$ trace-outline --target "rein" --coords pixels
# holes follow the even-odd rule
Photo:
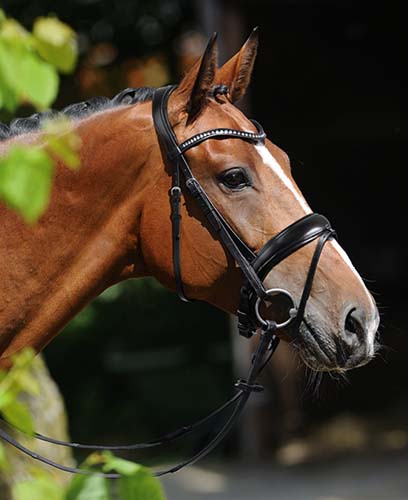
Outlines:
[[[99,445],[68,442],[35,433],[33,437],[44,442],[76,449],[107,450],[119,451],[152,448],[171,443],[197,430],[229,409],[230,413],[226,421],[206,445],[190,458],[170,468],[152,473],[157,477],[175,472],[198,461],[213,450],[229,432],[244,408],[252,392],[260,392],[264,388],[256,382],[258,377],[274,353],[279,343],[277,331],[291,326],[291,335],[296,336],[300,328],[321,254],[327,241],[336,235],[326,218],[316,213],[309,214],[290,225],[271,239],[256,253],[249,248],[214,205],[194,175],[184,155],[185,152],[207,140],[233,138],[256,144],[265,142],[266,135],[261,126],[255,121],[256,133],[226,128],[217,128],[200,133],[179,144],[168,118],[167,107],[169,97],[176,87],[168,86],[157,89],[153,97],[153,121],[166,161],[172,168],[172,186],[169,193],[171,210],[173,261],[177,292],[182,301],[189,301],[184,291],[182,275],[180,246],[181,230],[181,214],[180,210],[182,186],[191,194],[219,239],[234,259],[244,275],[237,314],[239,333],[249,339],[260,328],[260,340],[252,356],[250,368],[246,379],[240,379],[235,383],[236,392],[230,399],[205,417],[149,442],[125,445]],[[265,289],[263,281],[272,268],[296,251],[316,239],[317,241],[302,294],[297,306],[295,300],[287,290],[277,288]],[[22,445],[4,429],[0,428],[0,438],[33,459],[60,470],[77,474],[94,474],[108,478],[119,478],[121,474],[100,472],[62,465],[34,452]],[[292,305],[288,310],[288,318],[280,323],[261,317],[260,307],[263,303],[270,302],[278,295],[286,296]]]

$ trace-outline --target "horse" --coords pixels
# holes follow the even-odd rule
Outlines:
[[[231,416],[212,441],[188,461],[156,475],[175,471],[207,454],[224,436],[252,393],[260,389],[255,380],[282,338],[292,343],[305,363],[314,370],[342,372],[366,364],[375,354],[379,316],[375,301],[340,244],[327,218],[313,213],[292,176],[288,155],[268,139],[260,124],[246,117],[236,105],[249,86],[258,47],[258,33],[254,30],[238,52],[218,68],[216,36],[210,40],[203,54],[178,85],[159,88],[126,89],[111,99],[97,98],[65,108],[62,113],[72,119],[75,130],[81,140],[81,168],[75,172],[58,163],[49,208],[34,227],[25,225],[14,211],[1,205],[2,231],[0,237],[1,268],[0,315],[0,367],[9,368],[13,354],[28,346],[40,352],[84,306],[110,286],[128,279],[152,276],[185,300],[202,300],[239,317],[239,332],[249,338],[260,331],[260,339],[247,379],[236,382],[238,393],[208,417],[152,443],[113,447],[109,449],[131,449],[156,446],[190,432],[228,407],[235,405]],[[47,147],[41,125],[53,115],[48,112],[0,126],[0,154],[5,154],[13,144],[26,144],[40,148]],[[69,472],[85,472],[57,464],[24,448],[2,429],[0,437],[37,460]],[[37,434],[37,438],[59,445],[99,449],[104,447],[63,442]]]
[[[179,289],[177,276],[182,277],[183,294],[191,299],[206,301],[231,314],[237,314],[242,286],[247,278],[242,263],[238,262],[209,220],[199,200],[183,181],[177,194],[183,194],[177,217],[182,219],[178,237],[181,271],[174,267],[174,226],[170,216],[169,192],[172,188],[172,169],[153,117],[153,103],[156,88],[127,89],[111,99],[99,98],[70,106],[62,112],[71,119],[82,144],[80,153],[81,167],[77,172],[66,168],[61,162],[57,165],[53,189],[48,209],[35,226],[28,226],[9,208],[0,205],[2,228],[0,239],[0,366],[8,367],[14,354],[28,346],[40,352],[82,308],[109,287],[124,280],[152,276],[170,290]],[[270,240],[301,219],[310,217],[312,211],[292,176],[290,162],[286,153],[268,139],[262,139],[260,130],[236,106],[249,86],[258,46],[258,36],[255,30],[238,52],[222,66],[218,67],[216,39],[211,40],[201,58],[166,96],[168,121],[179,145],[212,130],[237,131],[239,136],[200,137],[191,148],[187,143],[183,153],[196,179],[216,212],[222,215],[229,227],[254,255]],[[345,252],[331,233],[319,253],[297,335],[291,335],[291,324],[278,330],[277,336],[293,343],[305,363],[316,371],[343,371],[365,364],[374,356],[379,318],[375,301]],[[319,242],[314,239],[295,248],[258,280],[265,290],[284,290],[293,302],[292,309],[299,307],[312,260]],[[13,144],[27,144],[41,148],[46,146],[40,125],[51,113],[41,114],[1,127],[0,154],[5,154]],[[264,322],[281,317],[287,301],[274,292],[273,297],[262,296],[262,318]]]

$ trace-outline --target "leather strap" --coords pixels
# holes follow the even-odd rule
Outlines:
[[[237,263],[248,280],[259,296],[265,296],[265,290],[261,281],[250,264],[250,261],[254,259],[255,255],[235,232],[209,199],[199,182],[194,176],[184,156],[181,151],[174,133],[169,122],[167,111],[168,100],[175,87],[170,86],[157,89],[153,99],[153,118],[159,140],[165,153],[165,157],[173,168],[173,180],[172,191],[177,187],[181,189],[180,174],[183,175],[186,189],[198,204],[212,228],[224,244]],[[181,217],[179,209],[174,208],[176,228],[173,223],[173,263],[175,272],[176,288],[182,300],[187,300],[183,290],[181,268],[180,236],[181,226]],[[260,130],[257,134],[246,132],[245,139],[249,141],[258,142],[264,138],[264,132]],[[238,130],[236,135],[232,129],[222,129],[224,134],[217,134],[217,137],[232,137],[237,138],[243,132]],[[178,206],[181,200],[174,195],[174,200],[170,200],[172,207]],[[213,137],[207,136],[196,141],[195,145]],[[175,184],[175,171],[177,180]]]
[[[294,222],[268,241],[257,253],[256,257],[252,263],[253,267],[261,278],[264,279],[271,269],[290,255],[328,231],[332,234],[332,229],[328,220],[322,215],[315,213],[311,213]]]
[[[263,280],[274,267],[294,252],[319,238],[319,252],[315,251],[300,302],[297,309],[297,318],[293,323],[291,329],[292,334],[296,335],[302,319],[307,300],[310,294],[318,262],[325,243],[330,238],[335,237],[335,233],[327,219],[322,215],[315,213],[311,213],[290,225],[268,241],[258,252],[252,264],[259,277]],[[244,281],[240,294],[240,304],[237,312],[239,333],[248,338],[255,334],[256,330],[259,326],[253,313],[256,295],[248,282]]]
[[[211,413],[193,424],[184,426],[153,441],[127,445],[99,445],[67,442],[49,437],[38,433],[33,434],[35,438],[42,441],[61,446],[78,449],[105,450],[117,451],[142,449],[155,447],[173,442],[191,433],[224,413],[227,409],[232,408],[231,414],[207,445],[187,460],[167,469],[153,472],[154,476],[158,477],[175,472],[188,465],[193,464],[213,450],[231,429],[244,407],[252,392],[258,392],[262,386],[256,384],[256,380],[277,348],[279,341],[275,334],[276,324],[272,322],[262,332],[261,339],[252,358],[250,369],[246,380],[239,379],[235,385],[238,390],[229,400]],[[122,476],[116,473],[105,473],[93,470],[82,469],[63,465],[49,459],[33,451],[22,445],[5,430],[0,428],[0,438],[31,458],[54,468],[70,473],[86,475],[94,474],[107,478],[114,479]],[[1,419],[16,430],[13,426]]]

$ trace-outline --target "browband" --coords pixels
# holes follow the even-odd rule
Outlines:
[[[245,140],[252,142],[264,142],[266,135],[261,125],[257,121],[250,119],[257,129],[258,133],[256,133],[234,129],[224,128],[219,128],[206,131],[193,136],[179,145],[179,155],[190,149],[209,139],[218,139],[233,138]]]

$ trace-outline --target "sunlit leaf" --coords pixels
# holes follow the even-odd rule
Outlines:
[[[5,452],[5,448],[1,442],[0,445],[0,471],[5,472],[7,472],[9,469],[9,465]]]
[[[64,500],[64,492],[60,485],[54,481],[51,477],[41,477],[34,480],[29,480],[17,483],[12,487],[13,500]]]
[[[11,356],[12,363],[13,365],[13,369],[16,368],[25,368],[29,366],[33,361],[36,355],[36,353],[34,349],[30,347],[26,347]]]
[[[122,500],[165,500],[164,492],[160,483],[157,478],[153,477],[149,470],[141,466],[136,473],[130,476],[123,476],[118,480],[119,498]]]
[[[15,377],[19,390],[33,395],[37,395],[40,393],[40,389],[38,381],[33,377],[29,371],[22,370],[17,373]]]
[[[66,494],[66,500],[111,500],[111,496],[109,492],[109,484],[107,479],[96,475],[92,475],[90,476],[77,476],[73,478]]]
[[[12,425],[24,432],[31,435],[34,431],[33,427],[33,423],[31,415],[26,405],[19,401],[16,400],[11,403],[7,405],[2,408],[2,413],[5,419]]]
[[[122,500],[165,500],[164,493],[160,483],[151,473],[147,468],[139,464],[131,462],[127,460],[116,457],[110,452],[104,451],[101,456],[104,463],[103,470],[105,472],[115,471],[123,476],[118,480],[119,496]]]
[[[0,36],[5,40],[17,42],[29,43],[30,38],[30,34],[19,22],[14,19],[10,18],[4,18],[2,22],[1,21]]]
[[[19,70],[19,75],[21,79],[18,87],[23,96],[39,108],[47,108],[53,103],[57,95],[59,83],[59,78],[57,73],[53,66],[45,62],[40,60],[34,54],[26,54],[24,58],[20,61]]]
[[[40,17],[35,22],[33,28],[34,43],[39,53],[43,58],[54,66],[60,71],[64,73],[69,73],[73,71],[76,63],[78,51],[75,32],[67,25],[54,17]]]
[[[30,148],[17,145],[11,148],[7,156],[0,159],[0,197],[12,208],[18,211],[28,223],[34,223],[41,215],[47,207],[50,195],[53,172],[53,163],[46,151],[40,148]]]
[[[21,101],[30,101],[37,107],[41,109],[49,107],[55,99],[58,91],[59,79],[57,72],[52,65],[42,60],[34,54],[31,50],[20,43],[14,43],[4,40],[0,40],[0,72],[1,80],[14,92],[17,99]]]
[[[67,117],[63,117],[50,121],[44,125],[44,138],[47,144],[47,150],[51,151],[57,158],[62,160],[67,166],[73,169],[77,169],[80,165],[79,148],[80,150],[81,141],[80,137],[74,132],[72,123]]]
[[[0,85],[4,93],[7,91],[16,95],[16,90],[15,86],[17,83],[16,64],[18,67],[18,62],[21,54],[24,54],[25,50],[20,44],[12,44],[0,38]]]
[[[102,456],[104,462],[103,471],[106,472],[114,471],[122,475],[133,475],[137,473],[143,467],[136,463],[114,456],[111,452],[105,451]]]
[[[2,78],[0,73],[0,109],[3,108],[12,113],[18,108],[19,102],[16,93],[6,83]],[[0,57],[1,59],[1,52]]]
[[[8,390],[9,391],[1,392],[0,393],[0,410],[1,412],[2,408],[7,406],[11,404],[15,399],[15,395],[12,391]]]

